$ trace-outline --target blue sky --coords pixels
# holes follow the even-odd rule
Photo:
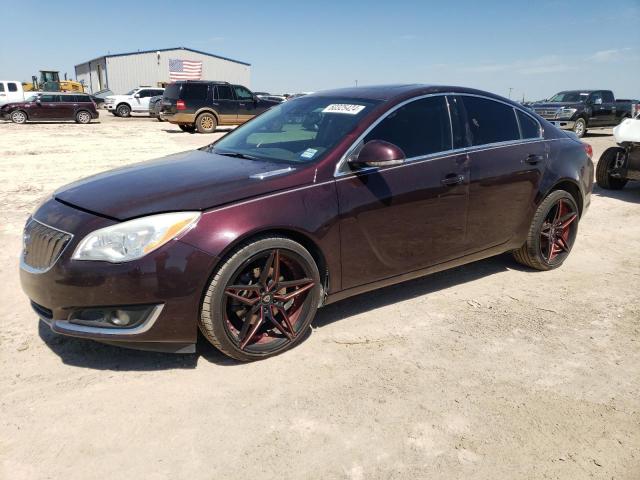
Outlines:
[[[0,0],[3,14],[3,39],[0,49],[0,78],[28,81],[41,67],[74,73],[73,65],[105,54],[183,46],[242,60],[252,64],[251,89],[275,92],[312,91],[342,86],[404,82],[454,84],[479,88],[507,96],[511,87],[511,98],[541,99],[565,88],[611,88],[618,97],[640,98],[640,0],[593,1],[589,0],[477,1],[328,1],[218,2],[200,1],[123,1],[67,3],[68,9],[49,3]]]

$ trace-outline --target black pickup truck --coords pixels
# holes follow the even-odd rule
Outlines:
[[[559,92],[548,100],[526,104],[530,108],[538,114],[560,128],[574,131],[578,137],[582,137],[588,129],[597,128],[612,127],[617,125],[626,118],[631,118],[640,108],[640,104],[629,101],[616,101],[611,90],[572,90]]]

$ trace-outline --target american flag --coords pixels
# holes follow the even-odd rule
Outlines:
[[[202,73],[202,61],[195,61],[176,59],[169,59],[169,76],[171,81],[182,80],[200,80]]]

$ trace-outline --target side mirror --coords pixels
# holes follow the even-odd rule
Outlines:
[[[134,97],[135,98],[137,99],[140,98],[140,94],[135,94]]]
[[[400,147],[388,142],[380,140],[371,140],[364,145],[356,155],[349,159],[350,164],[357,167],[371,166],[376,167],[394,165],[400,164],[404,162],[406,158],[405,154]]]

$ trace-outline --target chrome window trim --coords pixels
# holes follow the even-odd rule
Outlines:
[[[151,329],[155,323],[164,308],[164,304],[160,304],[155,306],[152,312],[146,320],[139,326],[131,328],[115,328],[97,327],[75,324],[67,320],[49,320],[50,327],[55,331],[61,333],[65,333],[69,332],[78,333],[125,336],[136,335],[144,333]]]
[[[446,96],[468,96],[482,98],[488,100],[497,102],[512,108],[518,125],[520,136],[522,136],[516,110],[520,110],[534,120],[539,125],[539,136],[532,138],[512,140],[472,146],[456,149],[452,149],[421,156],[407,158],[403,164],[396,167],[400,167],[406,164],[421,160],[425,161],[430,160],[435,157],[446,157],[465,152],[483,151],[487,149],[517,144],[530,143],[544,140],[544,132],[540,123],[536,118],[522,108],[513,105],[501,100],[478,94],[458,92],[438,92],[410,98],[394,106],[373,122],[351,145],[345,152],[337,163],[334,172],[334,178],[350,175],[371,170],[377,170],[381,167],[370,167],[355,171],[347,170],[343,170],[346,164],[348,159],[354,152],[365,137],[380,123],[392,113],[406,105],[412,102],[426,98],[441,96],[445,96],[449,115],[449,120],[451,131],[451,144],[453,148],[453,129],[450,109],[448,100]],[[389,167],[384,169],[386,170],[395,167]]]
[[[24,238],[24,230],[23,228],[22,249],[20,255],[20,269],[33,274],[42,274],[47,272],[53,268],[62,255],[73,241],[74,235],[68,232],[52,226],[38,220],[33,217],[30,217],[25,225],[25,229],[29,223],[33,221],[53,230],[63,233],[70,236],[69,240],[65,246],[61,250],[56,258],[54,259],[49,267],[45,269],[38,269],[31,266],[25,263],[24,258],[25,251]]]

